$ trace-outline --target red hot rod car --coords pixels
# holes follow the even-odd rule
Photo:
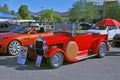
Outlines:
[[[44,57],[47,61],[51,68],[57,68],[61,66],[64,60],[68,61],[69,62],[76,62],[83,59],[95,56],[102,57],[104,57],[106,55],[107,51],[109,48],[107,42],[107,35],[94,34],[88,33],[84,33],[83,31],[79,30],[80,28],[74,24],[66,23],[55,23],[54,32],[54,34],[50,36],[38,37],[40,38],[36,39],[35,45],[32,45],[31,43],[28,53],[29,58],[34,58],[36,57],[32,55],[40,55]],[[35,51],[35,52],[32,51],[36,50]]]

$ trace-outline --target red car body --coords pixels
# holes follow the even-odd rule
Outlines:
[[[107,39],[107,35],[94,34],[88,33],[80,33],[80,31],[73,31],[76,29],[73,27],[71,27],[71,31],[67,31],[65,30],[69,27],[66,25],[65,24],[64,28],[59,28],[64,30],[64,31],[58,30],[56,32],[54,29],[54,34],[50,36],[41,37],[37,39],[36,40],[34,48],[28,50],[28,56],[33,59],[35,59],[37,55],[41,55],[42,56],[46,59],[48,63],[52,68],[56,68],[62,65],[64,59],[68,61],[69,62],[76,62],[83,59],[95,56],[104,57],[106,55],[107,51],[109,48],[108,49]],[[58,28],[61,26],[59,25],[56,27]],[[66,26],[67,26],[66,29],[64,29],[65,27]]]
[[[46,32],[42,33],[44,32],[40,33],[42,32],[37,32],[35,31],[35,27],[30,28],[22,27],[18,26],[20,27],[18,27],[14,30],[6,33],[0,33],[0,53],[10,53],[12,55],[17,55],[19,53],[20,47],[21,46],[29,46],[29,45],[34,43],[36,38],[38,38],[40,36],[52,35],[54,33],[50,31],[51,32]]]

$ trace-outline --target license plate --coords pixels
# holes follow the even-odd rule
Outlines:
[[[35,67],[36,65],[36,67],[40,67],[42,60],[42,56],[38,55],[36,59]]]

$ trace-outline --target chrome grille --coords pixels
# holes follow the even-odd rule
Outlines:
[[[44,52],[43,47],[43,42],[41,41],[36,41],[36,53],[39,55],[43,55]]]

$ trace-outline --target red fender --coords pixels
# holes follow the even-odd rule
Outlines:
[[[93,53],[98,54],[99,47],[102,42],[106,43],[107,47],[107,50],[109,50],[108,46],[109,47],[107,42],[104,40],[99,40],[101,41],[97,40],[92,44],[92,51]]]
[[[55,53],[56,52],[62,52],[64,54],[65,53],[62,49],[58,48],[52,48],[44,54],[44,57],[48,58],[53,56]]]
[[[62,53],[67,61],[70,62],[77,62],[79,60],[75,59],[72,59],[68,57],[62,49],[58,48],[51,48],[49,51],[44,54],[45,59],[46,58],[49,58],[53,56],[55,53],[56,52],[62,52]]]

